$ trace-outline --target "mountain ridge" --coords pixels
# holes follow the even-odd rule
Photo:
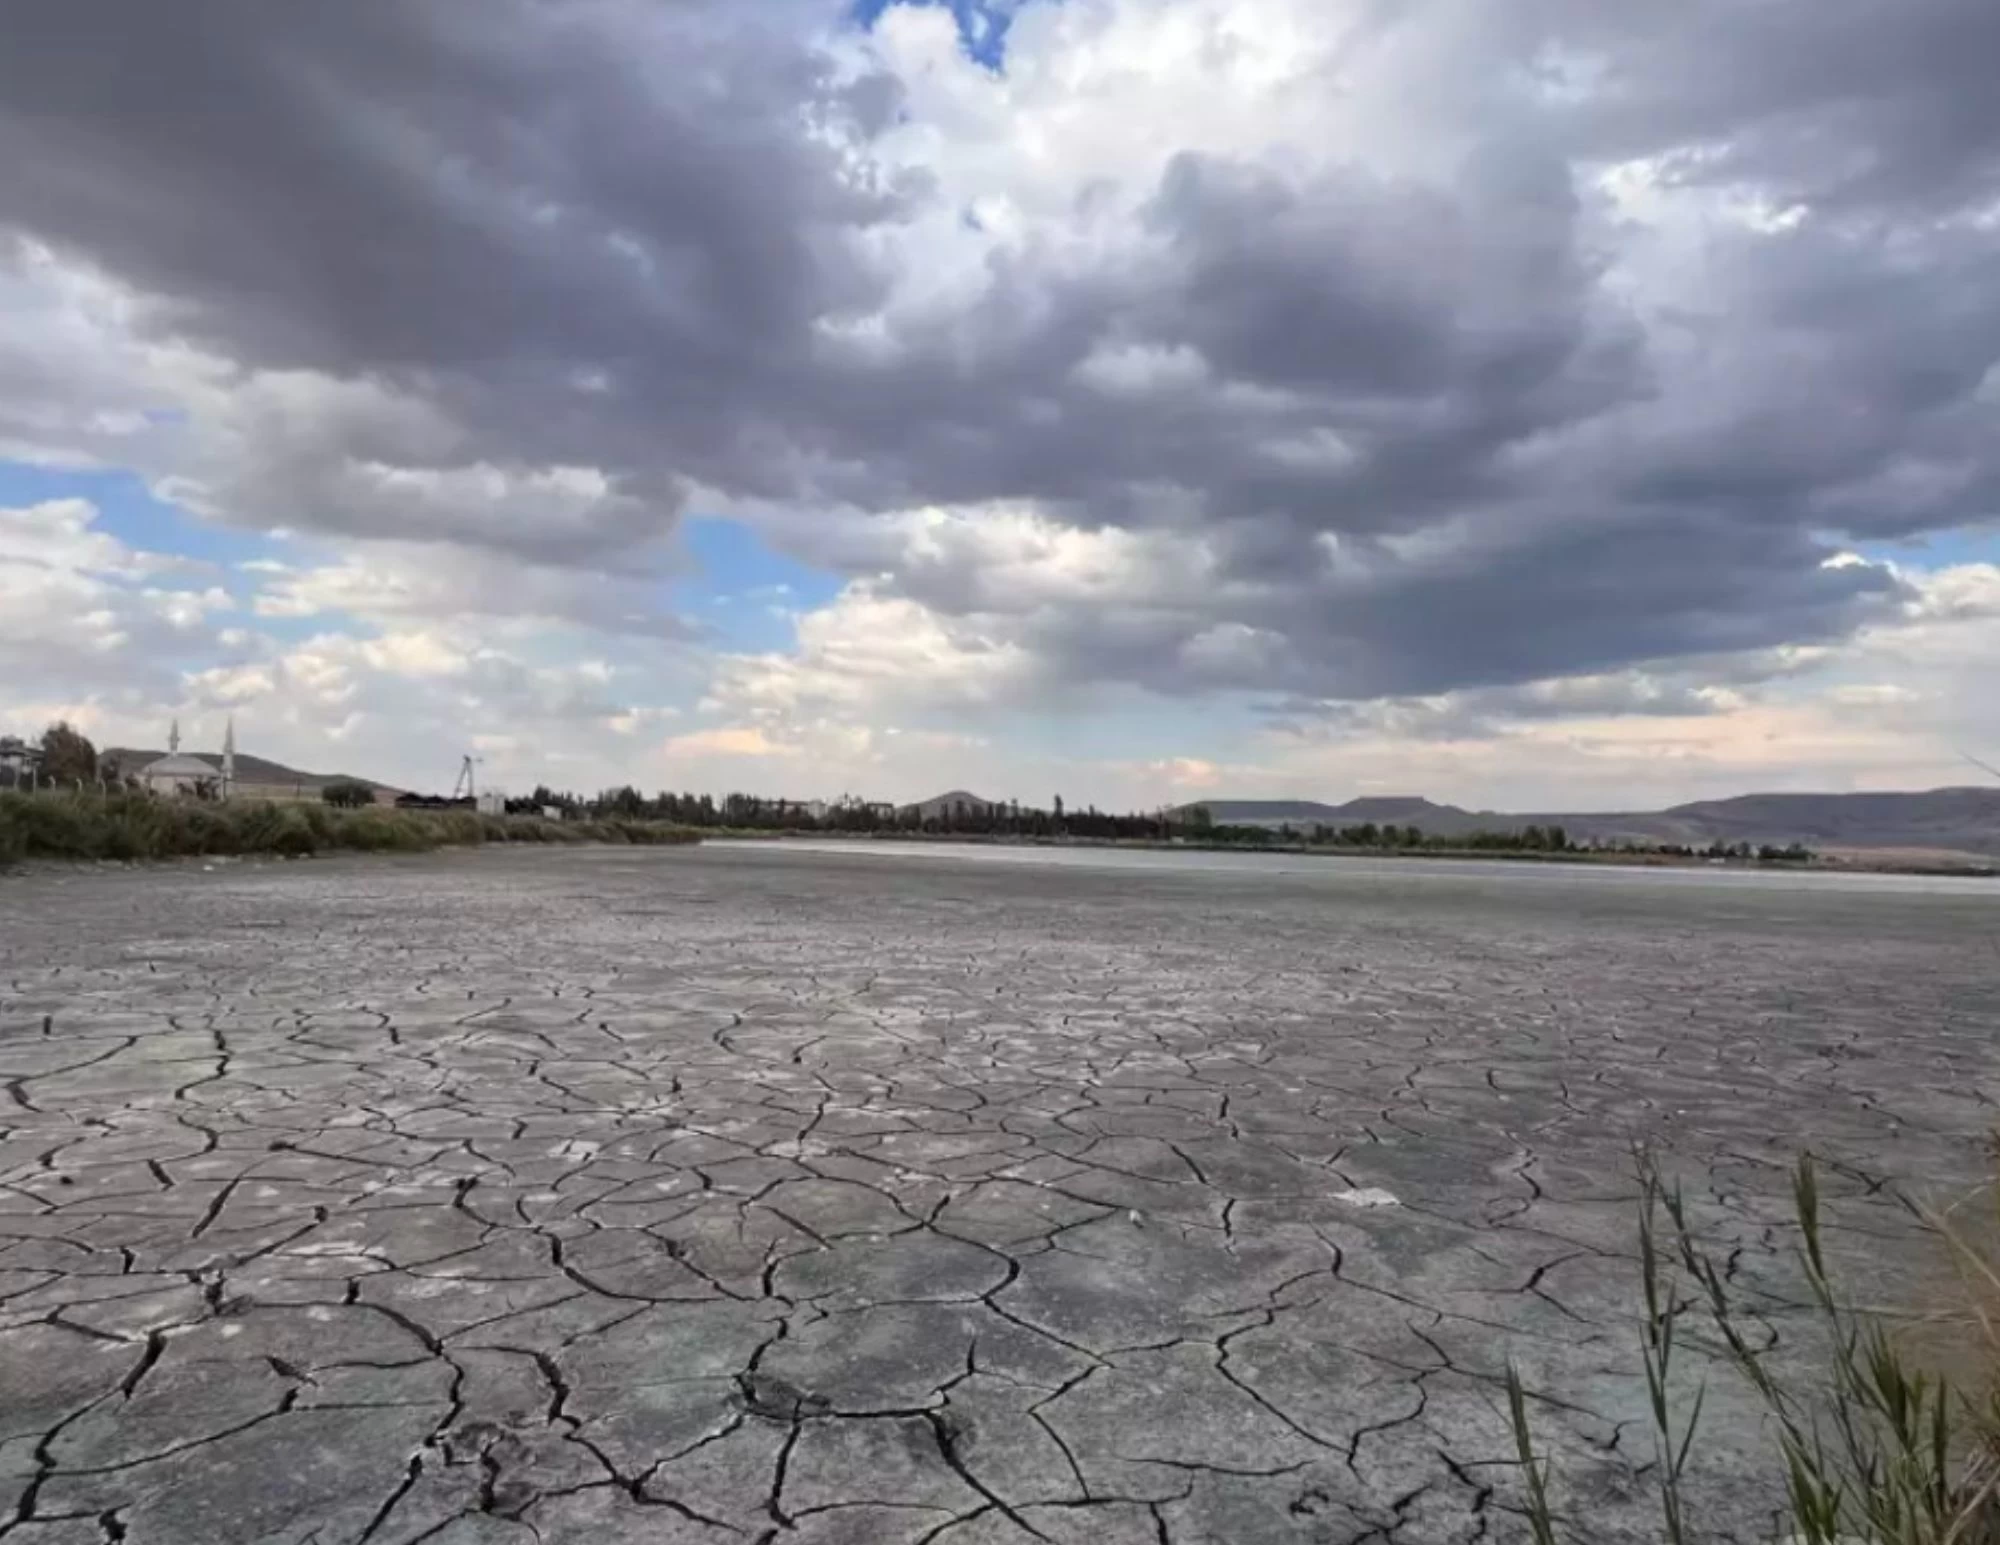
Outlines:
[[[1516,831],[1529,826],[1562,826],[1573,841],[1629,840],[1703,846],[1715,841],[1787,844],[1797,841],[1812,847],[1949,850],[2000,856],[2000,788],[1956,786],[1918,792],[1806,793],[1754,793],[1686,803],[1655,811],[1595,812],[1524,812],[1472,811],[1414,796],[1368,796],[1337,805],[1307,800],[1197,800],[1178,807],[1176,814],[1204,808],[1218,825],[1353,825],[1369,822],[1419,826],[1426,834],[1443,837]]]

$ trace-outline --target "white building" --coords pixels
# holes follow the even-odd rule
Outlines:
[[[219,779],[216,767],[192,755],[172,754],[144,766],[138,774],[142,787],[155,795],[172,796],[194,795],[203,791],[204,786],[217,784]]]
[[[41,765],[42,753],[38,746],[13,736],[0,736],[0,778],[9,788],[30,781],[35,775]]]
[[[180,735],[177,719],[170,730],[168,755],[142,767],[137,775],[142,787],[153,794],[174,797],[211,793],[220,798],[228,798],[235,785],[235,739],[232,717],[227,729],[220,767],[202,758],[180,753]]]

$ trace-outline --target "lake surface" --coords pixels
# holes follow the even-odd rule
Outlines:
[[[804,841],[26,873],[0,882],[0,1518],[74,1521],[132,1541],[607,1541],[1270,1542],[1508,1538],[1519,1497],[1499,1381],[1511,1360],[1536,1392],[1540,1436],[1597,1538],[1646,1527],[1652,1508],[1634,1325],[1634,1145],[1653,1149],[1786,1347],[1802,1341],[1785,1205],[1798,1151],[1819,1154],[1845,1280],[1868,1302],[1908,1299],[1943,1270],[1912,1238],[1890,1186],[1948,1199],[1980,1179],[2000,1088],[2000,917],[1992,884],[1899,877]],[[1718,1370],[1697,1468],[1703,1538],[1768,1539],[1774,1474],[1755,1412]]]
[[[858,854],[881,858],[1113,869],[1140,873],[1297,874],[1337,882],[1434,878],[1451,882],[1515,880],[1561,884],[1633,883],[1644,884],[1839,888],[1893,894],[1983,895],[2000,901],[2000,880],[1987,877],[1897,874],[1838,869],[1799,870],[1734,868],[1727,866],[1656,866],[1514,860],[1446,859],[1098,847],[920,841],[797,838],[776,844],[788,850],[832,856]],[[724,840],[709,841],[710,848],[733,851],[770,848],[769,840]]]

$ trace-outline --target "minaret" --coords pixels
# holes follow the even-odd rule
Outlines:
[[[235,739],[232,713],[228,718],[222,756],[222,798],[227,799],[233,796],[235,782]]]
[[[169,754],[178,754],[181,740],[177,717],[172,722],[169,739]]]

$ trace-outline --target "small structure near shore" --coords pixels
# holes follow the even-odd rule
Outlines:
[[[136,788],[166,797],[212,798],[277,803],[321,803],[329,785],[352,784],[364,787],[375,804],[390,804],[397,791],[375,781],[345,773],[311,773],[253,754],[240,754],[232,718],[220,752],[183,751],[178,733],[169,737],[169,751],[115,747],[107,749],[100,758],[101,777],[107,786]]]
[[[168,797],[201,796],[219,781],[216,769],[209,764],[193,756],[172,754],[146,766],[137,774],[142,785],[149,793]]]
[[[169,754],[140,768],[136,775],[142,787],[152,794],[173,797],[228,798],[234,789],[235,737],[232,717],[228,725],[219,769],[207,760],[180,752],[181,738],[177,719],[172,725],[169,738]]]
[[[43,761],[43,754],[39,746],[15,736],[0,736],[0,786],[13,788],[32,783],[38,775]]]

